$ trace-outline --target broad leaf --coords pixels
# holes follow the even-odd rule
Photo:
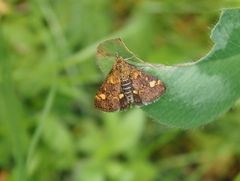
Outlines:
[[[218,22],[212,31],[211,38],[215,44],[211,51],[205,56],[199,60],[193,63],[184,64],[172,66],[156,65],[152,65],[145,63],[136,57],[133,53],[129,51],[120,39],[107,40],[99,45],[97,54],[99,66],[106,76],[114,62],[114,56],[118,54],[127,59],[128,62],[160,78],[166,84],[166,92],[160,99],[149,105],[141,107],[145,111],[158,122],[170,126],[185,128],[194,127],[205,124],[217,118],[229,109],[239,97],[240,93],[240,36],[240,9],[224,9]]]

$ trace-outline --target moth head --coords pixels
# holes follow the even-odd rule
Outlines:
[[[124,69],[125,62],[124,61],[122,58],[123,57],[118,56],[116,59],[116,61],[115,65],[118,70],[120,70]]]

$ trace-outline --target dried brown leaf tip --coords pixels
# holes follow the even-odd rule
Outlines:
[[[136,67],[125,62],[123,58],[117,55],[116,61],[112,69],[96,94],[95,101],[95,107],[103,111],[107,112],[111,112],[124,109],[129,107],[132,105],[139,105],[139,106],[148,104],[153,102],[159,98],[165,91],[165,87],[162,81],[155,77],[137,68]]]

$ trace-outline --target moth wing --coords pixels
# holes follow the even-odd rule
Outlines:
[[[134,92],[136,93],[133,93],[134,100],[134,104],[140,106],[143,104],[143,103],[138,93],[139,92]]]
[[[142,104],[147,104],[152,102],[156,100],[164,93],[165,89],[165,87],[162,81],[158,79],[158,78],[148,74],[132,66],[131,67],[131,72],[130,77],[132,81],[132,83],[133,89],[136,95],[135,95],[138,101],[141,100],[141,103],[139,103],[139,106],[142,102]]]
[[[120,99],[120,109],[122,110],[130,107],[130,104],[128,103],[126,98],[125,95],[121,94],[124,96]]]
[[[111,112],[128,107],[126,100],[123,94],[122,95],[121,92],[121,84],[119,76],[119,71],[115,69],[108,74],[108,75],[106,79],[103,83],[99,89],[96,94],[95,101],[95,107],[103,111],[107,112]]]

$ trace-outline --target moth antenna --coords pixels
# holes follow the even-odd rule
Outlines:
[[[128,60],[133,58],[134,56],[133,54],[132,56],[127,58],[123,58],[124,60]],[[121,57],[118,53],[117,51],[115,54],[116,58],[120,58]]]
[[[125,58],[123,59],[125,60],[129,60],[135,57],[134,56],[133,54],[131,57]]]

